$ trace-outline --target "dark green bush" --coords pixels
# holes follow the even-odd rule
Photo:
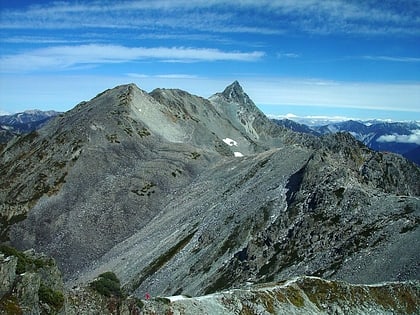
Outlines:
[[[117,277],[113,272],[106,272],[100,275],[99,275],[97,279],[90,283],[90,287],[102,295],[109,297],[113,296],[118,297],[122,297],[123,295],[121,288],[120,280]]]
[[[41,282],[38,292],[39,297],[40,301],[47,304],[53,308],[58,311],[59,310],[63,307],[64,303],[64,296],[62,292],[58,291],[56,291],[47,286],[43,283]]]
[[[16,274],[20,274],[25,272],[28,271],[32,271],[43,267],[49,265],[50,262],[46,261],[48,260],[39,259],[35,259],[27,256],[23,253],[12,247],[3,244],[1,245],[0,246],[0,253],[3,253],[6,257],[10,256],[14,256],[18,258],[17,266],[16,267]]]

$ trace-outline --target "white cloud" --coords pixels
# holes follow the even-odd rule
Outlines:
[[[387,135],[380,136],[377,140],[377,142],[390,142],[407,143],[411,143],[415,144],[420,145],[420,129],[412,130],[412,134],[408,135],[401,135],[397,134]]]
[[[198,79],[198,76],[194,75],[177,73],[171,74],[148,75],[147,74],[137,73],[127,73],[126,75],[130,77],[137,78],[153,78],[172,79]]]
[[[187,31],[196,30],[205,30],[213,33],[224,32],[247,32],[271,34],[285,31],[290,29],[313,33],[359,33],[382,34],[398,33],[419,34],[420,32],[417,1],[407,0],[399,0],[396,6],[374,1],[320,0],[259,0],[240,0],[232,2],[220,0],[198,0],[194,1],[178,0],[169,1],[165,0],[144,1],[97,1],[72,3],[63,1],[30,6],[23,10],[5,10],[0,21],[0,28],[5,29],[45,28],[54,29],[71,29],[96,27],[107,28],[140,28],[146,30],[153,30],[160,27],[176,29],[180,27]],[[243,11],[252,12],[252,18],[243,19]],[[273,18],[267,19],[267,11]],[[286,16],[293,17],[286,20]]]
[[[277,58],[299,58],[300,56],[300,55],[296,53],[292,53],[288,52],[290,53],[277,53]]]
[[[237,61],[250,62],[259,60],[264,56],[264,52],[258,51],[249,52],[227,51],[222,51],[218,49],[204,48],[170,47],[156,47],[152,48],[140,47],[128,47],[116,45],[102,45],[92,44],[90,45],[66,46],[58,46],[34,50],[19,54],[5,56],[0,58],[0,70],[7,72],[57,69],[64,69],[87,64],[119,63],[149,59],[170,62],[189,62],[212,61]]]
[[[420,58],[411,57],[399,56],[363,56],[363,59],[373,60],[380,61],[400,62],[402,62],[415,63],[420,62]]]
[[[351,120],[363,120],[361,119],[345,116],[323,115],[303,115],[301,116],[289,113],[285,115],[275,115],[269,114],[268,117],[276,119],[287,119],[303,124],[310,126],[322,126],[327,125],[332,123],[336,123]]]

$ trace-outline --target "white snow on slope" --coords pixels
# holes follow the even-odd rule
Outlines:
[[[222,140],[228,145],[231,146],[237,146],[237,142],[235,140],[228,138],[226,138]]]

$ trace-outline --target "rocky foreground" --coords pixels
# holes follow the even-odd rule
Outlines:
[[[126,315],[139,314],[210,314],[368,314],[418,314],[420,310],[420,281],[393,282],[374,285],[356,285],[338,281],[330,281],[315,277],[299,277],[284,282],[253,285],[248,283],[248,288],[234,289],[197,297],[190,297],[182,295],[165,297],[151,297],[147,300],[124,295],[117,286],[111,293],[98,286],[76,287],[67,290],[63,286],[60,274],[53,260],[30,252],[7,256],[0,255],[0,267],[1,288],[0,310],[1,314],[66,314],[70,315],[115,314]],[[23,267],[33,269],[17,275],[18,268],[22,268],[22,264],[32,264]],[[23,263],[21,257],[26,257]]]

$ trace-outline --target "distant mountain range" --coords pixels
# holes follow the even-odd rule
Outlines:
[[[286,119],[272,119],[276,124],[287,128],[297,132],[319,136],[341,132],[348,132],[358,140],[366,145],[375,151],[396,153],[401,155],[420,166],[420,122],[388,122],[376,120],[361,121],[351,120],[335,122],[331,122],[327,118],[320,120],[301,120],[307,123],[302,123],[300,120]],[[28,133],[41,127],[51,119],[60,114],[60,112],[54,111],[28,110],[23,112],[10,115],[0,116],[0,144],[5,143],[17,135]]]
[[[27,111],[10,115],[6,115],[0,116],[0,143],[5,143],[17,135],[28,133],[37,129],[41,127],[52,118],[61,113],[54,111],[26,110]]]
[[[416,122],[387,122],[371,120],[369,121],[356,121],[352,120],[318,125],[307,125],[288,119],[272,119],[277,124],[286,127],[295,131],[319,136],[341,132],[347,132],[366,145],[370,148],[376,151],[397,153],[414,162],[420,165],[420,123]]]

